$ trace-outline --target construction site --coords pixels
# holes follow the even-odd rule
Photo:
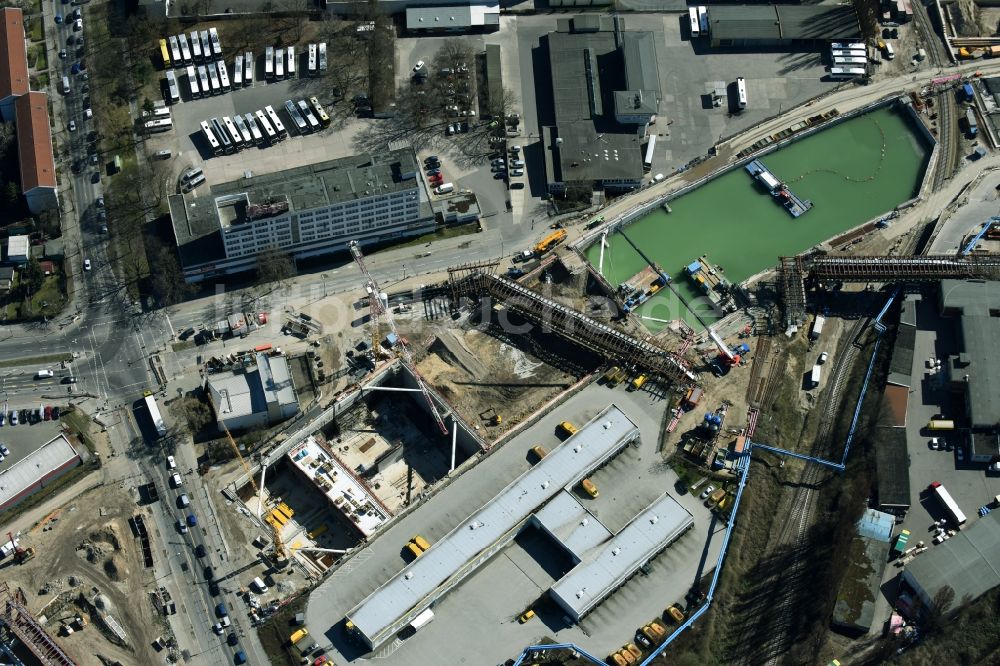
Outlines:
[[[72,499],[65,507],[52,513],[25,534],[7,535],[8,545],[13,538],[19,543],[15,553],[1,561],[0,604],[7,645],[19,645],[17,656],[25,663],[104,666],[111,664],[152,663],[162,658],[156,653],[172,642],[167,618],[170,600],[155,584],[149,540],[140,536],[135,524],[151,517],[145,509],[136,510],[136,498],[118,488],[98,486]]]

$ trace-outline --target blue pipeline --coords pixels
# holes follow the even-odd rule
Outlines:
[[[872,355],[858,400],[856,406],[846,442],[841,465],[842,470],[848,456],[855,432],[861,409],[866,393],[872,373],[874,365],[882,339],[880,336],[876,340]]]
[[[754,447],[803,460],[827,466],[840,471],[844,469],[843,463],[839,463],[827,460],[814,456],[810,456],[800,453],[758,443],[754,443]]]
[[[877,316],[874,321],[874,326],[879,335],[887,329],[881,321],[888,311],[901,291],[901,288],[897,286],[884,306]]]
[[[982,230],[975,236],[970,241],[964,249],[960,253],[960,257],[969,254],[975,247],[982,238],[990,229],[995,224],[1000,223],[1000,216],[993,216],[985,224]]]
[[[705,602],[659,646],[641,662],[640,666],[648,666],[654,659],[662,654],[670,644],[705,613],[711,605],[727,551],[739,506],[745,487],[750,465],[750,450],[747,450],[740,458],[737,463],[737,468],[740,472],[739,485],[730,514],[731,516],[725,534],[722,546],[706,596]]]
[[[556,644],[536,645],[525,648],[515,662],[513,666],[520,666],[529,654],[533,652],[567,649],[572,650],[591,662],[597,666],[606,666],[604,661],[593,656],[574,644]]]

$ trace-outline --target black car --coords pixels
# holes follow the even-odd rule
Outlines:
[[[52,420],[57,420],[59,417],[60,412],[58,406],[53,406],[52,409],[51,416]]]
[[[210,566],[206,566],[203,571],[205,579],[209,581],[214,580],[214,569]]]
[[[236,646],[238,643],[238,638],[236,632],[231,632],[227,637],[227,643],[231,646]]]
[[[192,327],[183,331],[179,336],[179,340],[185,340],[189,337],[195,333],[195,329]]]
[[[206,554],[206,550],[203,544],[198,544],[195,549],[195,556],[198,558],[203,558]]]
[[[91,182],[95,184],[100,183],[101,177],[101,176],[100,172],[96,171],[92,174],[91,178]]]
[[[209,591],[211,596],[218,596],[220,593],[220,589],[217,583],[213,582],[209,582]]]

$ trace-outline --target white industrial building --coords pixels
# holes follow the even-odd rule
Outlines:
[[[412,147],[375,155],[352,156],[263,175],[251,174],[238,180],[212,185],[208,194],[176,194],[168,198],[175,239],[187,282],[256,269],[259,254],[277,250],[298,259],[346,250],[349,240],[374,243],[423,234],[435,229],[435,222]]]
[[[616,406],[611,404],[439,541],[347,613],[347,619],[356,635],[371,648],[379,646],[420,615],[516,537],[522,528],[531,524],[541,526],[566,548],[580,564],[568,574],[577,585],[583,576],[593,581],[593,597],[579,617],[616,589],[616,581],[623,580],[691,525],[691,516],[672,499],[661,497],[632,524],[614,536],[568,491],[640,437],[638,427]],[[613,565],[601,554],[608,549],[627,549],[628,557]]]
[[[0,469],[0,512],[10,508],[39,491],[71,469],[81,464],[83,459],[64,435],[59,434],[25,457],[13,464]]]
[[[299,412],[299,406],[287,359],[282,355],[259,352],[245,357],[250,365],[240,364],[234,369],[209,375],[206,388],[215,410],[219,429],[227,428],[232,431],[265,426],[280,422],[293,416]]]
[[[684,534],[694,523],[692,515],[671,496],[664,494],[637,516],[615,536],[593,544],[578,557],[578,564],[550,588],[549,594],[566,612],[571,619],[578,622],[608,596],[621,586],[640,568]],[[570,532],[568,543],[573,543],[576,532],[586,533],[585,528]],[[589,534],[597,535],[596,530]]]

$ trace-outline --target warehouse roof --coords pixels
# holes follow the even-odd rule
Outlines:
[[[670,495],[663,494],[601,548],[593,550],[575,567],[550,589],[550,594],[578,618],[583,616],[619,586],[639,568],[693,525],[693,516]]]
[[[282,406],[297,402],[286,357],[279,355],[272,356],[262,352],[255,355],[256,363],[252,368],[209,374],[208,385],[216,409],[220,418],[226,420],[258,413],[268,413],[268,403]]]
[[[583,559],[584,553],[611,538],[613,534],[600,521],[583,506],[574,494],[569,491],[564,491],[558,494],[533,516],[534,522],[563,546],[574,558],[577,562]]]
[[[847,555],[848,564],[839,586],[833,612],[832,623],[835,627],[852,632],[863,633],[869,631],[874,620],[875,603],[878,596],[882,577],[887,564],[887,544],[879,540],[857,535],[851,541]]]
[[[954,592],[951,610],[980,596],[1000,584],[1000,511],[995,511],[982,518],[969,528],[964,530],[908,563],[904,572],[904,577],[910,585],[920,592],[924,602],[932,605],[943,587],[950,587]],[[936,609],[945,612],[950,609]]]
[[[861,34],[856,11],[849,5],[824,5],[713,5],[709,11],[710,34],[713,41],[727,40],[742,41],[814,41],[854,38]]]
[[[406,27],[410,30],[443,30],[476,27],[499,25],[499,5],[464,5],[460,6],[412,7],[406,8]]]
[[[610,405],[536,464],[516,479],[423,554],[383,584],[346,615],[373,647],[379,645],[442,594],[441,587],[447,589],[475,570],[500,540],[509,535],[541,505],[565,488],[573,485],[636,438],[640,431],[616,405]]]
[[[5,6],[2,10],[3,27],[0,36],[1,43],[0,48],[0,100],[13,96],[25,95],[29,90],[29,80],[25,41],[26,37],[22,9]]]
[[[880,508],[909,508],[910,501],[909,464],[905,428],[880,427],[874,429],[871,436],[874,442],[876,454],[876,468],[878,500]]]
[[[1000,317],[992,315],[1000,309],[1000,293],[991,282],[964,280],[941,280],[941,308],[946,313],[960,313],[959,323],[962,345],[961,356],[951,358],[951,376],[953,380],[962,381],[966,388],[969,417],[972,427],[990,427],[1000,424],[1000,358],[993,349],[996,340],[1000,338]]]
[[[16,130],[22,187],[22,192],[26,193],[38,187],[53,188],[57,187],[52,140],[46,94],[41,92],[28,92],[15,100]]]
[[[79,459],[79,455],[66,437],[59,434],[22,459],[0,471],[0,510],[17,501],[39,483],[44,476],[67,464]]]
[[[781,37],[778,21],[777,7],[769,5],[713,5],[709,13],[710,35],[713,40],[777,40]]]

